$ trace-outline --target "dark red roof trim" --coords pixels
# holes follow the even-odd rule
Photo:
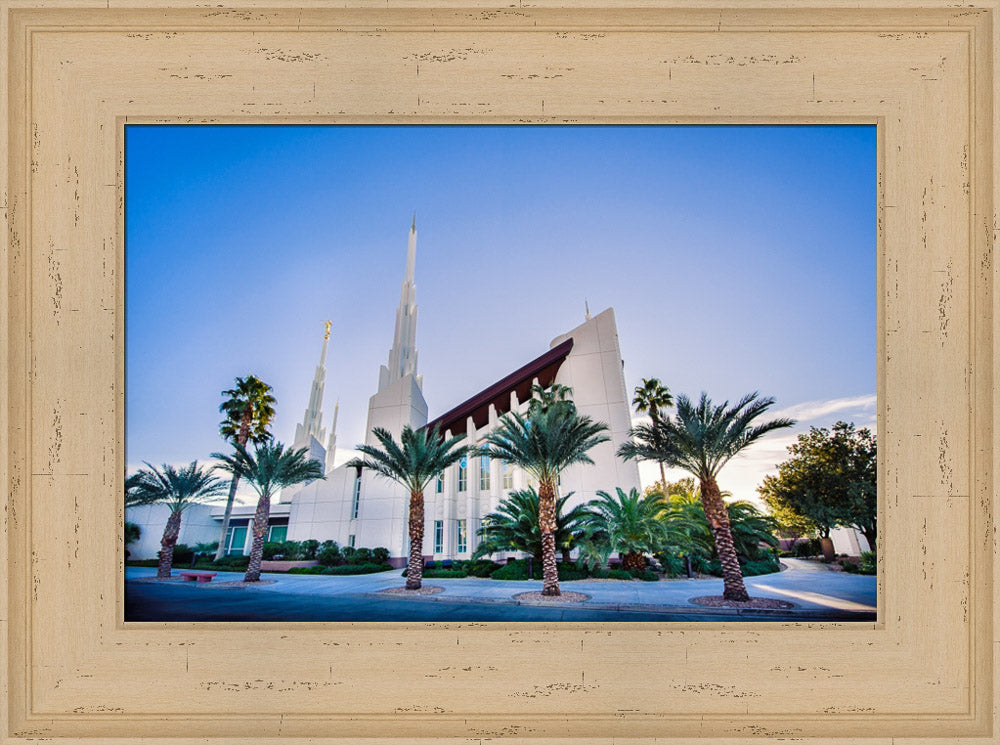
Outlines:
[[[489,420],[489,407],[492,403],[498,415],[506,414],[510,409],[510,393],[516,392],[518,400],[522,402],[529,398],[533,380],[537,378],[540,384],[545,388],[552,383],[562,363],[568,355],[573,346],[573,339],[569,338],[547,352],[482,391],[426,425],[430,430],[439,425],[442,434],[448,430],[455,436],[466,434],[466,419],[471,416],[477,429],[486,425]]]

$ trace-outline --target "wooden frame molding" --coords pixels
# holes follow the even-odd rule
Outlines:
[[[736,745],[752,738],[797,738],[816,743],[992,743],[1000,738],[997,512],[997,278],[993,248],[998,236],[998,0],[964,2],[764,0],[747,9],[738,1],[637,0],[630,8],[586,0],[558,0],[506,7],[470,0],[278,3],[233,2],[205,8],[190,0],[0,0],[3,209],[2,287],[9,301],[0,319],[5,446],[0,451],[5,498],[0,546],[0,639],[4,653],[1,742],[90,742],[116,737],[144,743],[290,741],[322,743],[501,740],[520,743],[701,742]],[[879,140],[878,272],[879,608],[878,623],[856,624],[337,624],[127,624],[122,621],[123,341],[123,127],[141,122],[672,123],[875,123]]]

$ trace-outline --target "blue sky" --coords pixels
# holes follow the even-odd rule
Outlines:
[[[411,215],[416,212],[419,370],[432,419],[548,348],[550,339],[583,322],[585,299],[593,312],[615,307],[629,391],[644,377],[659,377],[673,392],[733,399],[753,390],[776,397],[775,410],[801,419],[795,431],[777,433],[720,474],[721,487],[749,498],[761,475],[780,461],[795,432],[845,419],[866,427],[874,424],[876,325],[876,142],[874,126],[279,126],[129,125],[126,129],[126,298],[127,460],[129,464],[200,461],[224,446],[218,435],[220,393],[238,376],[255,373],[273,386],[278,401],[273,433],[289,443],[306,405],[326,319],[332,319],[324,424],[340,399],[339,448],[362,441],[367,405],[390,347]]]

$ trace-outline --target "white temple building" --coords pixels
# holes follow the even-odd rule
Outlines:
[[[438,425],[447,436],[464,434],[468,445],[478,444],[507,411],[525,411],[533,383],[567,385],[580,412],[608,425],[610,440],[590,450],[594,465],[574,465],[563,472],[558,493],[575,492],[566,508],[593,499],[597,490],[641,488],[637,463],[616,457],[616,451],[627,439],[632,420],[613,308],[591,317],[588,309],[584,323],[554,338],[545,352],[429,422],[418,367],[415,269],[417,233],[414,219],[408,235],[406,267],[396,314],[393,342],[386,364],[380,367],[376,392],[369,398],[365,443],[378,445],[371,432],[376,426],[390,431],[397,440],[404,425],[415,428]],[[409,494],[404,488],[369,471],[335,465],[337,402],[327,441],[322,412],[330,325],[328,321],[307,407],[296,429],[292,447],[308,449],[309,457],[325,465],[327,477],[284,492],[271,506],[268,540],[334,540],[344,546],[387,547],[394,566],[403,566],[409,553],[407,521]],[[464,458],[425,489],[424,555],[428,559],[468,559],[478,546],[477,532],[485,515],[495,510],[508,492],[531,485],[526,473],[487,458]],[[168,513],[165,504],[129,509],[127,519],[140,525],[142,538],[129,546],[132,558],[155,558]],[[195,505],[185,512],[178,541],[190,545],[218,540],[224,506]],[[254,505],[236,505],[233,510],[225,547],[228,554],[249,554]],[[848,545],[844,536],[834,535],[837,550],[857,553],[859,545]]]
[[[615,449],[626,440],[631,419],[613,310],[609,309],[553,340],[548,351],[430,422],[422,390],[422,376],[418,373],[416,285],[414,281],[417,233],[414,222],[409,231],[406,265],[395,322],[394,340],[386,364],[380,367],[377,391],[369,400],[365,442],[377,445],[371,433],[376,426],[389,430],[397,439],[403,427],[439,426],[447,436],[465,434],[469,444],[478,443],[507,411],[525,409],[533,382],[547,385],[556,382],[570,386],[579,411],[610,425],[611,440],[590,451],[596,465],[571,467],[563,475],[560,492],[574,491],[573,504],[594,498],[596,490],[639,487],[638,467],[615,457]],[[343,467],[329,469],[324,480],[318,480],[282,497],[280,504],[289,504],[287,538],[291,540],[332,539],[343,545],[389,548],[392,563],[402,566],[408,553],[408,491],[374,473]],[[477,547],[477,531],[485,515],[494,510],[509,491],[528,486],[527,474],[486,458],[461,460],[425,491],[425,557],[437,559],[468,558]],[[304,422],[321,422],[321,413],[307,410]],[[315,453],[315,437],[309,453]]]

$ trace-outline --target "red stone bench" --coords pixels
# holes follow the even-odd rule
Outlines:
[[[192,571],[181,571],[178,576],[187,581],[210,582],[212,578],[218,573],[214,572]]]

